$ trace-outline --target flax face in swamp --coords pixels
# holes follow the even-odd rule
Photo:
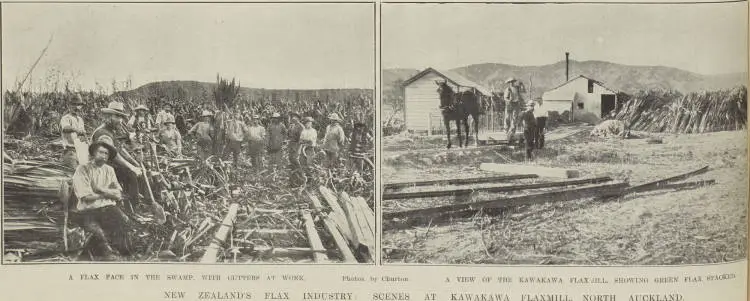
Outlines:
[[[15,49],[3,48],[3,61],[30,62],[43,57],[34,65],[8,65],[8,70],[24,75],[3,96],[5,113],[3,178],[4,202],[3,222],[5,262],[69,262],[82,261],[214,263],[368,263],[374,263],[374,85],[373,6],[369,4],[125,4],[119,5],[50,3],[36,6],[3,5],[3,37],[9,41],[17,41]],[[185,32],[168,27],[140,28],[151,22],[163,22],[165,15],[186,26]],[[212,45],[190,43],[203,35],[225,45],[220,56]],[[185,58],[201,55],[223,58],[204,65]],[[29,36],[47,36],[58,33],[35,49],[23,49],[38,43]],[[14,17],[27,14],[48,15],[42,23]],[[149,64],[123,60],[122,57],[148,57]],[[261,48],[257,41],[276,35],[275,42]],[[105,74],[90,61],[109,61]],[[113,78],[111,87],[95,83],[96,78]],[[80,16],[75,23],[60,19],[60,14]],[[119,48],[112,50],[110,36],[119,36]],[[62,45],[76,44],[79,51],[72,52]],[[65,67],[49,63],[63,57]],[[239,72],[234,68],[240,60],[245,67]],[[318,19],[335,19],[330,22],[314,22]],[[175,38],[163,44],[164,36]],[[283,62],[268,58],[282,56]],[[111,33],[92,35],[90,31]],[[279,30],[271,33],[258,28]],[[301,48],[298,43],[314,45]]]
[[[519,7],[499,4],[383,5],[383,74],[383,119],[389,121],[382,141],[382,251],[384,263],[572,265],[673,265],[719,263],[746,258],[747,154],[747,70],[735,68],[730,59],[716,64],[707,62],[731,48],[731,57],[745,65],[747,48],[731,39],[712,39],[716,46],[697,58],[666,50],[682,43],[670,29],[657,26],[661,19],[639,18],[640,26],[653,26],[652,32],[666,38],[649,53],[669,52],[670,61],[655,61],[636,52],[621,56],[617,63],[607,61],[623,44],[634,45],[653,40],[628,26],[613,26],[620,18],[610,7],[644,16],[663,11],[709,11],[718,15],[747,7],[682,5],[594,5]],[[566,18],[588,19],[586,15],[608,20],[606,25],[587,24],[585,29],[569,22]],[[728,28],[744,28],[747,16],[737,13],[725,21]],[[432,47],[426,53],[421,45],[443,45],[446,36],[458,37],[449,44],[473,47]],[[586,57],[578,57],[576,50],[593,36],[598,46],[587,47]],[[529,19],[546,21],[519,31],[517,25]],[[438,20],[452,29],[434,29]],[[545,38],[551,35],[565,37],[564,41]],[[615,37],[599,28],[618,32]],[[739,39],[745,32],[738,29],[735,36]],[[500,40],[525,42],[498,44]],[[485,38],[490,35],[504,37],[496,40]],[[680,75],[693,74],[692,80]]]

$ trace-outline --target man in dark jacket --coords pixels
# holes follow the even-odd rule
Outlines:
[[[528,160],[533,160],[532,155],[535,144],[536,137],[537,133],[536,120],[534,116],[534,107],[535,105],[533,101],[531,101],[526,104],[526,108],[519,117],[524,127],[524,138],[525,142],[526,154]]]

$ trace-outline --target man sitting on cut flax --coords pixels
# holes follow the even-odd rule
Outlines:
[[[125,228],[129,220],[117,204],[122,198],[122,188],[118,182],[113,168],[105,163],[114,159],[118,152],[114,147],[102,142],[94,142],[88,147],[90,158],[89,162],[78,166],[72,178],[73,190],[78,199],[76,209],[82,225],[85,230],[93,235],[90,243],[94,245],[96,256],[106,261],[115,261],[119,260],[118,253],[111,247],[111,243],[115,245],[122,255],[128,255],[130,246]]]

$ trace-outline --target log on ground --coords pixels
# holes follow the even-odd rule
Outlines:
[[[215,263],[217,259],[218,251],[222,248],[221,245],[225,243],[227,237],[230,233],[233,226],[236,215],[240,205],[236,203],[232,203],[229,207],[228,212],[223,221],[220,228],[217,231],[211,243],[207,248],[202,258],[201,259],[201,263]]]
[[[659,187],[667,184],[668,183],[674,182],[686,179],[693,176],[705,173],[709,170],[709,166],[704,166],[704,167],[685,173],[659,180],[635,186],[629,188],[625,191],[628,193],[647,191],[656,189],[660,189]]]
[[[303,218],[308,240],[312,249],[316,250],[325,249],[322,243],[318,233],[314,224],[313,218],[309,212],[303,212],[302,216]],[[313,254],[313,258],[316,263],[327,262],[328,258],[326,254],[322,253],[315,252]]]
[[[519,174],[515,175],[508,175],[487,177],[467,178],[446,179],[426,181],[409,182],[391,183],[387,183],[383,185],[383,189],[400,189],[409,187],[439,185],[458,185],[469,184],[488,183],[503,182],[512,180],[538,178],[538,175],[532,174]]]
[[[495,193],[500,192],[508,192],[531,189],[535,189],[557,187],[577,185],[602,183],[612,181],[613,179],[609,177],[594,177],[596,178],[591,178],[575,180],[571,180],[555,182],[548,182],[528,184],[513,185],[493,186],[468,189],[460,189],[438,190],[401,193],[384,193],[382,197],[383,200],[418,198],[468,195],[477,192],[491,192]]]
[[[629,185],[621,181],[620,183],[602,184],[590,186],[562,189],[548,192],[512,197],[506,197],[493,200],[450,205],[435,207],[403,211],[383,213],[383,219],[387,219],[409,217],[421,217],[445,213],[455,211],[470,211],[474,212],[483,209],[488,209],[509,207],[565,201],[591,197],[620,195]]]
[[[574,170],[561,168],[547,167],[532,165],[502,164],[494,163],[481,163],[480,170],[513,174],[535,174],[541,177],[566,178],[575,178],[581,175],[578,170]]]
[[[328,216],[321,215],[325,227],[333,238],[338,250],[339,250],[343,257],[344,262],[349,263],[355,263],[357,262],[356,258],[349,247],[335,222]],[[321,211],[324,209],[320,201],[317,196],[307,191],[307,195],[313,205],[317,210]]]

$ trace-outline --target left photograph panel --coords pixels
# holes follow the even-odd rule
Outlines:
[[[375,7],[373,3],[286,3],[186,4],[3,3],[2,8],[2,77],[3,141],[2,264],[88,262],[270,264],[375,263],[374,167]]]

